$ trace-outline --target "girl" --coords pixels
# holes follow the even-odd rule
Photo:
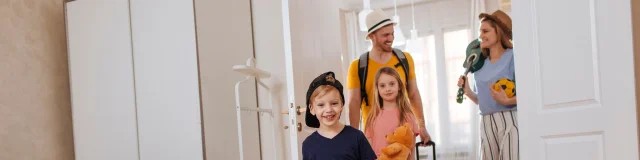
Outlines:
[[[503,160],[515,160],[519,159],[519,148],[518,137],[516,96],[508,98],[502,89],[498,90],[493,89],[493,83],[502,78],[507,78],[515,81],[515,74],[513,52],[511,20],[509,16],[502,11],[498,10],[491,15],[484,13],[479,16],[481,22],[480,31],[480,35],[482,54],[487,57],[484,62],[483,67],[474,73],[475,83],[473,90],[469,87],[468,83],[464,84],[465,95],[475,103],[479,105],[480,113],[482,116],[481,137],[482,153],[483,159]],[[457,86],[461,87],[466,77],[460,76]]]
[[[344,105],[343,87],[339,81],[335,79],[335,74],[332,72],[327,72],[315,78],[309,87],[306,98],[307,100],[307,108],[305,118],[306,125],[313,128],[318,128],[316,132],[306,138],[302,145],[303,160],[325,160],[332,159],[355,160],[373,160],[377,158],[374,153],[368,141],[362,132],[350,126],[346,126],[339,121]]]
[[[420,131],[417,124],[418,124],[411,106],[407,93],[406,88],[402,82],[399,73],[394,68],[388,67],[383,67],[375,74],[373,93],[374,97],[372,106],[367,119],[367,123],[365,127],[365,134],[371,143],[374,150],[377,156],[380,156],[382,148],[386,147],[388,145],[385,138],[386,135],[393,133],[396,128],[405,123],[409,123],[415,136],[419,135]],[[408,159],[414,159],[415,150],[414,146],[410,146],[412,152]]]

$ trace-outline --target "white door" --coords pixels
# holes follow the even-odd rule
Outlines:
[[[203,149],[199,75],[194,14],[194,1],[156,0],[129,0],[129,8],[131,15],[131,25],[136,105],[139,150],[140,160],[203,160]]]
[[[638,160],[638,146],[634,84],[632,33],[630,4],[630,0],[609,0],[605,1],[585,0],[514,0],[512,4],[515,52],[515,62],[517,82],[519,127],[521,160],[541,159],[556,160]]]
[[[289,153],[292,159],[302,159],[302,154],[301,150],[304,139],[314,132],[316,128],[310,128],[306,126],[304,121],[306,106],[306,92],[312,80],[321,74],[329,71],[333,71],[337,77],[336,77],[346,88],[346,77],[341,77],[343,69],[341,54],[341,41],[339,21],[339,10],[333,0],[327,0],[325,1],[289,1],[289,5],[291,49],[289,52],[285,52],[286,74],[289,113],[288,122],[290,145],[291,149]],[[345,123],[345,110],[343,110],[341,121]],[[298,115],[297,111],[302,111]]]
[[[97,1],[73,1],[65,3],[66,7],[66,27],[68,50],[69,73],[73,122],[74,151],[75,159],[80,160],[139,160],[136,106],[134,85],[133,58],[131,39],[129,2],[125,0],[101,0]]]

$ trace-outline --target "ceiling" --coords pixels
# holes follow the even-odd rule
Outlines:
[[[370,0],[371,8],[382,8],[382,9],[386,8],[390,8],[394,7],[394,0]],[[341,0],[345,3],[342,5],[346,8],[343,9],[356,10],[361,10],[363,7],[363,0]],[[395,0],[398,6],[406,5],[410,5],[412,0]],[[412,3],[421,3],[429,1],[438,1],[436,0],[413,0],[414,2]]]

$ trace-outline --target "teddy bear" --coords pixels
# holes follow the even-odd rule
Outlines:
[[[411,152],[411,148],[413,148],[415,144],[414,141],[415,136],[409,124],[405,122],[405,124],[395,129],[394,133],[390,134],[385,137],[389,145],[381,150],[382,152],[378,160],[407,160]]]

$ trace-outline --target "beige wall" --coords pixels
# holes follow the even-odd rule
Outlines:
[[[0,140],[0,160],[70,160],[74,159],[72,127],[66,46],[65,29],[63,7],[63,0],[1,0],[0,5]]]
[[[634,55],[635,74],[636,90],[636,105],[637,117],[640,117],[640,2],[636,0],[632,0],[634,1],[631,1],[632,5],[632,23],[633,27]],[[638,118],[638,128],[639,138],[640,136],[640,118]]]

